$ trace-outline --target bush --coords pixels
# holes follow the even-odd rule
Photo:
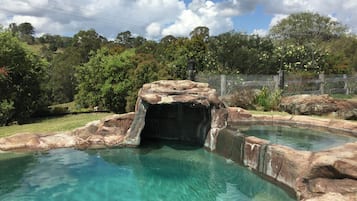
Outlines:
[[[267,87],[263,87],[261,91],[259,92],[255,98],[254,103],[263,110],[265,111],[274,110],[278,110],[281,97],[281,90],[279,90],[273,89],[275,90],[270,89]]]
[[[11,120],[13,112],[14,112],[14,105],[13,101],[4,100],[0,102],[0,126],[7,125],[5,124],[9,123],[9,120]]]

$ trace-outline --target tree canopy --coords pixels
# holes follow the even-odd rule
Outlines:
[[[29,52],[21,42],[9,32],[5,31],[6,32],[0,32],[0,107],[0,125],[4,125],[12,121],[22,122],[27,120],[29,116],[37,110],[43,103],[43,91],[41,86],[43,80],[45,63],[40,58]]]
[[[322,16],[316,13],[306,12],[296,13],[290,15],[271,28],[269,33],[274,39],[285,41],[289,41],[300,45],[313,42],[325,41],[339,37],[346,34],[347,28],[346,26],[331,18],[330,17]]]
[[[78,107],[92,107],[96,106],[116,112],[132,111],[135,104],[138,89],[145,83],[163,79],[187,79],[187,69],[188,61],[194,61],[196,71],[207,74],[276,74],[279,69],[294,72],[357,73],[357,35],[346,34],[347,27],[329,17],[304,12],[292,14],[271,28],[268,36],[261,36],[232,31],[212,36],[208,27],[203,26],[195,27],[187,37],[164,36],[159,40],[151,40],[133,34],[129,31],[120,32],[114,40],[109,40],[102,36],[93,29],[81,30],[72,37],[46,34],[39,37],[33,37],[35,28],[29,23],[16,24],[12,22],[6,30],[0,30],[0,124],[5,124],[15,120],[20,122],[27,119],[34,111],[45,104],[55,104],[75,101]]]

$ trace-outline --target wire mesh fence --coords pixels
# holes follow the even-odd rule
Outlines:
[[[342,94],[353,95],[357,94],[357,75],[335,74],[331,75],[319,74],[304,74],[282,73],[284,74],[270,75],[243,75],[239,74],[235,75],[211,75],[199,74],[196,79],[196,81],[209,83],[211,87],[216,89],[219,95],[223,96],[232,94],[240,90],[249,88],[254,90],[255,89],[259,90],[265,87],[271,89],[282,89],[284,95],[307,94]]]

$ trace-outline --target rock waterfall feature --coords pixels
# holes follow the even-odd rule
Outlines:
[[[161,81],[145,84],[139,92],[136,108],[135,117],[124,141],[124,144],[136,146],[139,145],[141,140],[147,138],[152,138],[176,140],[204,145],[208,150],[215,150],[217,136],[220,130],[226,126],[228,113],[223,103],[219,100],[215,90],[210,88],[207,83],[201,83],[184,80],[173,80],[169,81]]]

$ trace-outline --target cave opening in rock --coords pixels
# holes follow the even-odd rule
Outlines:
[[[146,114],[145,121],[145,125],[143,130],[141,134],[141,144],[147,140],[172,140],[196,145],[203,146],[208,132],[209,132],[211,125],[211,121],[210,108],[199,104],[185,103],[177,103],[173,104],[159,104],[149,105]]]

